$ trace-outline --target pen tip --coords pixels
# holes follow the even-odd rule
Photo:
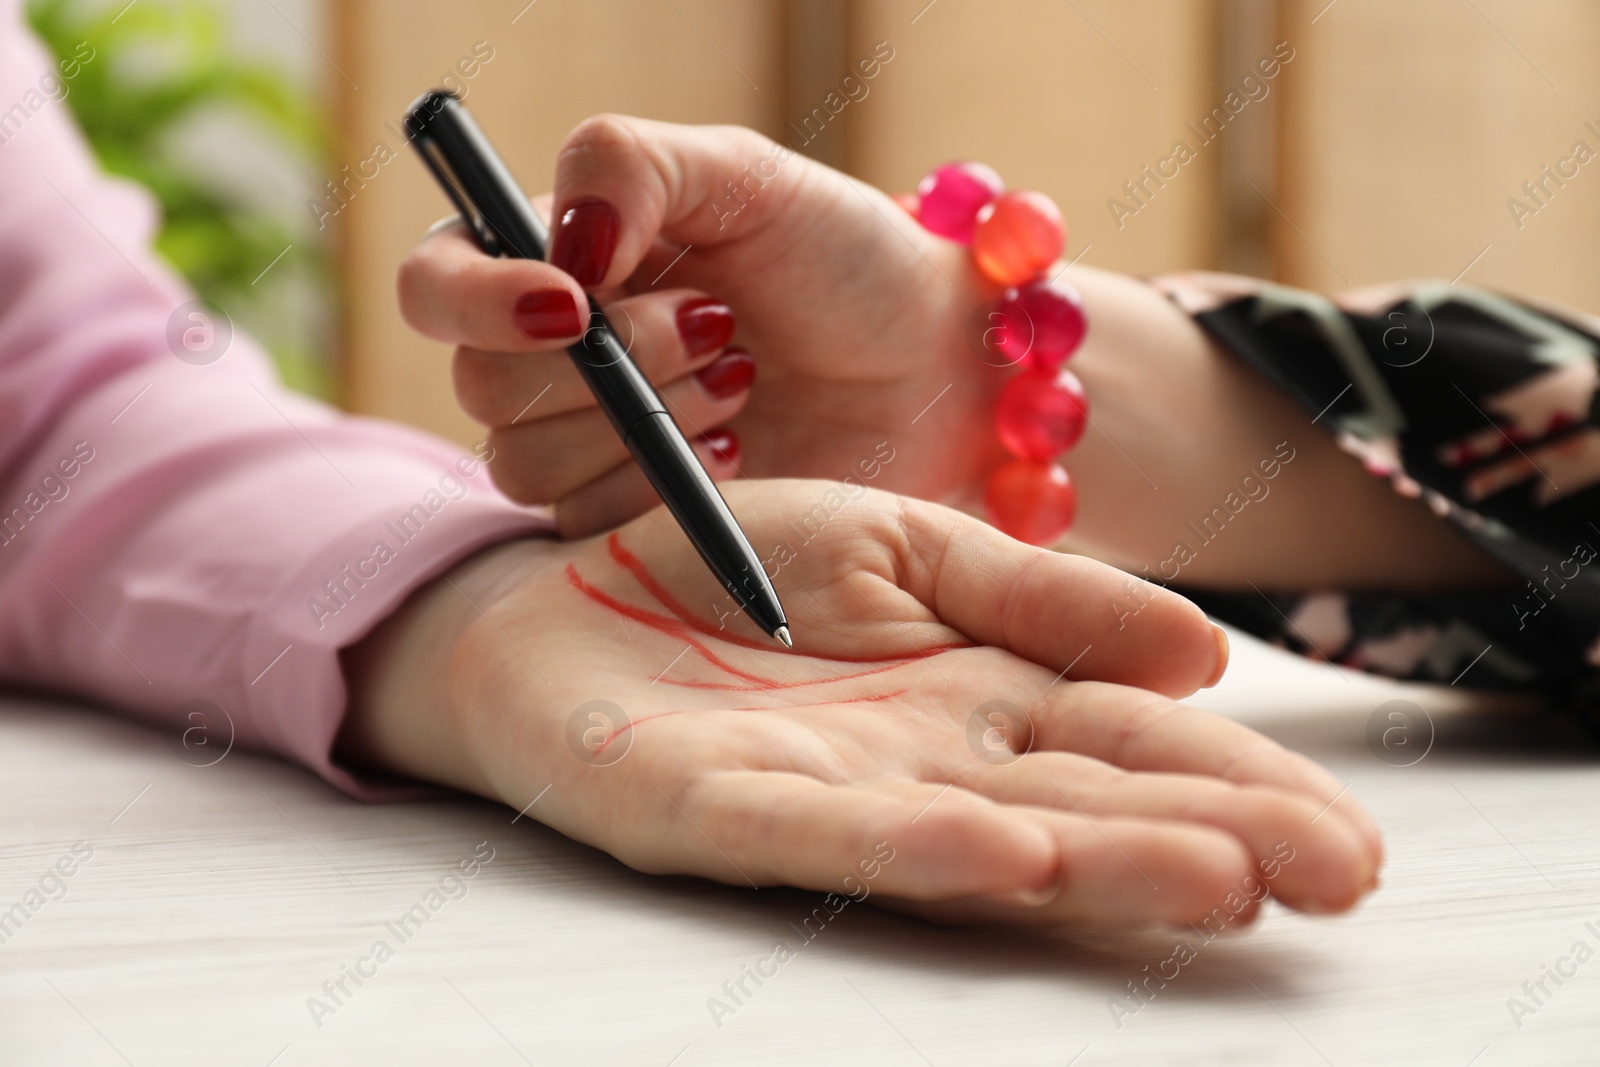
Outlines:
[[[774,632],[773,636],[787,648],[792,649],[793,643],[787,626],[780,626]]]

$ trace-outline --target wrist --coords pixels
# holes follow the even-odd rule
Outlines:
[[[470,740],[470,701],[463,699],[460,677],[471,667],[461,661],[474,633],[492,624],[486,621],[501,600],[548,563],[559,542],[534,537],[498,544],[474,553],[414,592],[394,613],[341,655],[349,690],[346,718],[335,746],[335,758],[355,769],[421,779],[492,797],[497,796]]]

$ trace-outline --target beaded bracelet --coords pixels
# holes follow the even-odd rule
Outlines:
[[[1077,488],[1056,458],[1077,444],[1087,425],[1087,400],[1081,381],[1063,366],[1082,341],[1088,326],[1080,297],[1072,286],[1044,278],[1065,248],[1065,231],[1061,213],[1050,198],[1036,191],[1007,192],[993,169],[970,161],[943,165],[922,178],[915,197],[896,198],[930,232],[971,247],[978,272],[1005,290],[991,316],[996,328],[986,332],[984,342],[1024,371],[1005,385],[999,396],[995,416],[997,437],[1015,459],[995,470],[986,482],[985,507],[990,523],[1015,538],[1035,544],[1053,544],[1071,527],[1076,513]]]

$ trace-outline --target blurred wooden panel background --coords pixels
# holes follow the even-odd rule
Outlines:
[[[804,151],[888,190],[909,189],[928,168],[952,157],[986,160],[1014,186],[1044,189],[1061,204],[1069,222],[1069,258],[1135,274],[1187,268],[1234,269],[1327,291],[1401,277],[1453,278],[1600,308],[1600,260],[1587,249],[1600,217],[1600,165],[1579,167],[1557,187],[1540,168],[1561,166],[1580,139],[1600,154],[1600,65],[1590,62],[1600,37],[1600,6],[1584,0],[1546,0],[1536,7],[1493,0],[979,0],[461,0],[445,7],[416,0],[344,0],[331,6],[344,140],[340,164],[358,168],[381,142],[394,154],[328,221],[339,239],[346,310],[342,400],[354,410],[400,419],[466,441],[477,435],[451,398],[447,350],[411,335],[397,316],[393,273],[408,248],[446,208],[396,131],[399,115],[419,91],[452,74],[531,192],[547,187],[557,147],[570,127],[596,111],[620,111],[678,122],[737,122],[787,140],[855,64],[884,42],[895,57]],[[1179,141],[1193,153],[1189,162],[1170,162]],[[1546,191],[1530,199],[1524,181],[1544,182]],[[1531,209],[1513,218],[1511,197]]]
[[[1416,276],[1454,278],[1470,266],[1462,282],[1534,295],[1593,310],[1600,304],[1600,258],[1591,253],[1592,235],[1600,231],[1600,162],[1576,168],[1576,176],[1548,183],[1542,207],[1527,195],[1522,183],[1543,180],[1542,165],[1555,168],[1579,140],[1600,154],[1600,110],[1600,6],[1589,0],[1470,0],[1337,0],[1285,0],[1281,32],[1300,53],[1287,72],[1280,176],[1282,213],[1274,244],[1280,278],[1320,290]],[[1507,202],[1515,197],[1538,212],[1515,218]]]
[[[897,55],[849,126],[844,168],[887,189],[910,189],[931,166],[952,158],[979,158],[996,168],[1011,186],[1044,190],[1060,204],[1069,226],[1069,258],[1089,249],[1082,262],[1124,271],[1147,271],[1180,264],[1210,263],[1215,253],[1214,183],[1217,158],[1203,149],[1162,188],[1149,184],[1148,207],[1114,220],[1106,201],[1126,197],[1122,183],[1141,180],[1141,167],[1156,164],[1185,133],[1184,122],[1197,119],[1213,103],[1213,5],[1206,2],[1090,2],[1020,3],[944,0],[930,8],[925,0],[860,0],[852,6],[849,55],[865,54],[881,39],[894,45]]]

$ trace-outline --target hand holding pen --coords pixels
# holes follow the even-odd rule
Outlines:
[[[629,350],[592,296],[587,296],[587,327],[567,352],[619,438],[720,584],[762,630],[789,648],[793,644],[783,609],[762,562],[653,386],[633,362]],[[545,226],[466,109],[450,93],[435,91],[422,95],[407,114],[407,129],[418,152],[469,227],[481,250],[491,255],[530,260],[544,259],[549,238]],[[615,215],[602,201],[568,208],[557,240],[577,282],[593,285],[603,278],[604,266],[595,261],[614,245]],[[538,322],[540,301],[523,298],[518,307],[519,327]],[[565,327],[581,324],[582,316],[575,313]],[[574,227],[575,216],[591,220]]]
[[[454,379],[457,402],[491,431],[499,485],[521,503],[553,504],[563,537],[613,528],[659,503],[561,350],[577,333],[569,310],[585,301],[566,269],[594,271],[603,280],[589,287],[631,344],[630,350],[715,478],[808,477],[957,503],[979,499],[992,460],[995,368],[975,358],[966,329],[984,298],[965,248],[931,236],[886,195],[745,128],[677,125],[608,114],[580,123],[556,155],[553,202],[541,202],[552,223],[555,266],[485,258],[460,226],[434,234],[415,247],[401,269],[401,308],[415,330],[458,347]],[[797,549],[819,519],[791,539]],[[562,236],[571,228],[589,235],[579,242]],[[764,561],[772,557],[772,544],[757,544]],[[810,506],[792,517],[798,530]]]

